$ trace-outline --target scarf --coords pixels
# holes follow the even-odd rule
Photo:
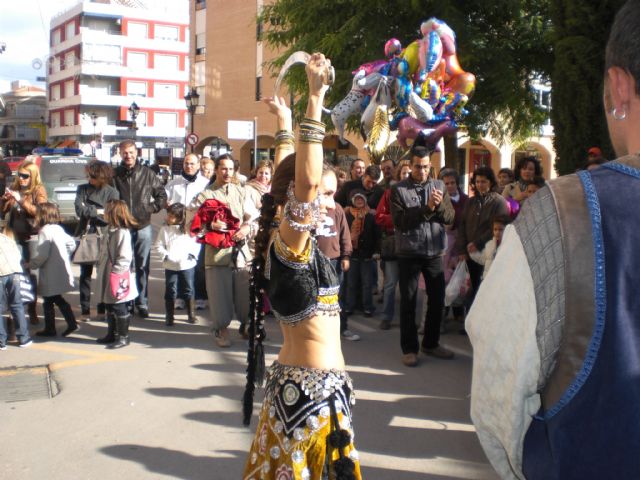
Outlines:
[[[182,174],[183,178],[184,178],[190,183],[194,182],[196,179],[198,175],[198,173],[191,175],[186,174],[183,170]]]
[[[364,229],[364,224],[366,215],[368,211],[368,207],[366,206],[361,208],[351,207],[347,207],[349,213],[354,217],[351,226],[350,230],[352,246],[354,250],[357,248],[360,236]]]
[[[260,182],[256,179],[253,179],[248,182],[247,182],[246,186],[249,186],[253,188],[259,192],[261,196],[265,194],[270,192],[270,185],[265,185]]]

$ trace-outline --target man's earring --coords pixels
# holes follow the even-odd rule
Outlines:
[[[625,119],[626,117],[626,110],[623,105],[622,110],[622,112],[618,112],[617,108],[614,108],[612,112],[612,115],[614,119],[620,121]]]

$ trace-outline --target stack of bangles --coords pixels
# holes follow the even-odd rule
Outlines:
[[[275,139],[275,146],[278,147],[288,145],[293,147],[295,142],[295,138],[292,132],[288,130],[280,130],[276,132]]]
[[[300,124],[300,128],[299,141],[302,143],[315,143],[322,144],[325,136],[325,124],[321,122],[307,118],[305,118]]]

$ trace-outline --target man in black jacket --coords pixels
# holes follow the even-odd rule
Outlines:
[[[393,186],[391,192],[391,212],[395,230],[395,249],[398,260],[401,301],[401,334],[402,362],[407,366],[416,366],[418,362],[418,336],[415,320],[416,298],[420,273],[424,277],[428,299],[425,328],[425,332],[420,349],[423,353],[440,358],[448,359],[453,357],[453,352],[439,345],[440,326],[443,313],[445,286],[442,258],[446,249],[446,235],[444,225],[453,224],[455,213],[443,181],[430,178],[431,163],[428,150],[424,147],[414,145],[412,152],[411,175]]]
[[[159,179],[151,168],[141,165],[137,160],[137,148],[133,140],[125,140],[119,144],[119,152],[123,162],[116,168],[113,183],[120,195],[120,199],[125,201],[138,224],[137,229],[131,232],[136,272],[136,281],[139,295],[135,302],[140,316],[144,318],[148,318],[148,293],[147,289],[150,263],[150,254],[152,239],[151,215],[160,211],[165,207],[167,199],[166,192]]]
[[[344,208],[350,205],[350,195],[353,190],[361,190],[366,197],[369,208],[375,210],[385,190],[377,184],[380,178],[381,173],[380,168],[376,165],[369,165],[365,170],[364,175],[357,179],[346,182],[338,192],[335,197],[335,201]]]

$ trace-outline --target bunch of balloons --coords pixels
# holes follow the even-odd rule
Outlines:
[[[403,148],[408,148],[407,139],[415,140],[420,136],[422,142],[433,149],[442,136],[457,131],[458,123],[467,112],[464,108],[474,91],[476,80],[474,75],[462,69],[457,59],[455,33],[446,23],[434,17],[420,24],[421,38],[415,40],[403,49],[400,40],[393,38],[387,41],[384,48],[385,58],[364,64],[353,71],[354,76],[351,90],[331,111],[332,120],[343,141],[346,121],[353,115],[360,115],[362,131],[373,162],[378,163],[382,160],[391,137],[391,130],[397,130],[397,141]]]

